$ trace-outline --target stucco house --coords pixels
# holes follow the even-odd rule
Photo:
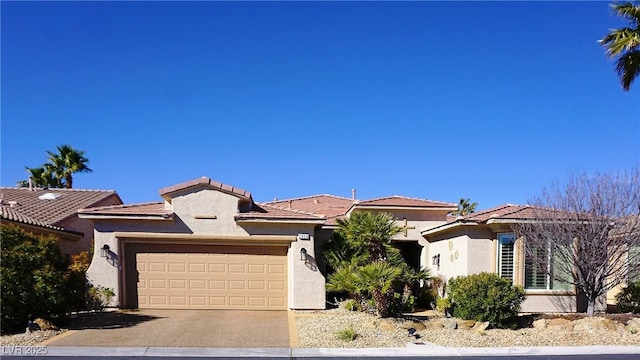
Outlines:
[[[458,207],[453,203],[406,197],[397,195],[367,200],[357,199],[354,189],[351,198],[325,194],[259,203],[247,191],[203,177],[159,190],[162,202],[116,205],[79,210],[79,217],[94,222],[95,251],[88,275],[91,283],[115,289],[116,297],[114,305],[124,308],[232,309],[278,310],[283,309],[324,309],[326,305],[325,284],[326,274],[320,251],[337,227],[336,221],[358,211],[387,212],[392,214],[403,231],[392,238],[392,243],[399,248],[411,266],[427,269],[446,280],[456,276],[492,271],[524,287],[528,296],[521,309],[526,312],[575,312],[583,307],[573,287],[553,280],[528,262],[524,250],[524,240],[516,237],[511,229],[512,223],[532,219],[531,207],[508,204],[458,217],[447,215]],[[598,310],[605,308],[604,296]]]
[[[125,308],[230,309],[278,310],[283,309],[325,309],[325,276],[319,254],[322,244],[327,241],[336,225],[336,219],[347,216],[354,211],[386,211],[394,214],[405,231],[393,239],[418,266],[429,258],[428,243],[420,234],[421,229],[433,227],[446,221],[446,214],[456,208],[456,204],[397,196],[358,201],[353,193],[352,199],[330,195],[319,195],[257,204],[247,191],[204,177],[159,190],[162,202],[111,206],[83,210],[79,212],[81,218],[93,221],[95,229],[95,252],[88,274],[91,283],[115,289],[117,306]]]
[[[115,191],[107,190],[60,189],[47,189],[30,187],[0,187],[0,205],[1,211],[0,218],[3,224],[13,224],[27,231],[40,235],[54,235],[60,239],[59,245],[62,253],[69,256],[91,249],[94,231],[93,224],[89,221],[78,217],[77,210],[90,207],[122,204],[122,200]]]

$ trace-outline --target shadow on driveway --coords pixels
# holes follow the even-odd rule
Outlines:
[[[157,319],[161,319],[161,317],[148,315],[140,313],[137,311],[114,311],[112,312],[105,312],[83,313],[71,315],[68,325],[64,326],[66,328],[70,330],[101,329],[115,329],[129,327],[137,325],[141,323]]]

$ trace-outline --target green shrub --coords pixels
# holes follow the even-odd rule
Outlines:
[[[355,340],[358,336],[357,332],[354,330],[352,326],[348,327],[348,328],[338,331],[334,333],[339,339],[346,341],[351,341]]]
[[[112,300],[115,295],[113,289],[101,286],[92,286],[88,288],[87,295],[87,307],[92,310],[96,310],[103,311],[105,307],[109,306]]]
[[[630,283],[622,289],[620,293],[617,294],[615,298],[617,302],[617,308],[620,312],[640,314],[640,281]]]
[[[446,314],[446,311],[451,308],[451,302],[449,298],[441,298],[436,300],[436,311],[441,314]]]
[[[497,328],[517,328],[517,317],[521,304],[525,298],[524,290],[518,286],[513,286],[510,281],[492,273],[481,273],[473,275],[454,278],[449,281],[449,297],[452,303],[454,316],[468,320],[489,321],[490,325]]]
[[[50,236],[36,236],[15,226],[2,224],[0,228],[1,248],[0,271],[1,295],[1,328],[3,332],[12,331],[24,331],[28,321],[40,317],[59,322],[69,311],[73,303],[73,282],[85,280],[70,275],[66,258],[60,252],[57,238]]]
[[[361,307],[359,303],[352,299],[348,299],[350,300],[345,301],[344,306],[345,309],[351,311],[361,311]]]

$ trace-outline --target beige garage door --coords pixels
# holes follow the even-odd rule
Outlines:
[[[136,254],[136,267],[138,274],[137,294],[139,308],[193,309],[236,309],[279,310],[286,309],[287,288],[286,249],[281,248],[265,249],[256,249],[213,246],[208,248],[208,252],[188,253],[145,253],[141,252]]]

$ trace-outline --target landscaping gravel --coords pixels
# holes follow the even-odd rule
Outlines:
[[[60,329],[62,330],[51,330],[39,331],[27,332],[19,334],[9,335],[5,335],[0,337],[0,346],[23,346],[36,345],[42,342],[60,334],[68,330]]]
[[[562,331],[528,328],[516,330],[491,329],[482,331],[439,328],[418,330],[420,337],[417,341],[408,336],[407,330],[401,327],[404,319],[379,319],[369,314],[338,309],[319,311],[296,311],[296,328],[301,348],[308,348],[404,347],[410,342],[417,342],[448,347],[502,347],[561,346],[614,345],[640,345],[640,333],[632,333],[628,331],[615,331],[600,329],[591,329],[587,331]],[[338,338],[335,332],[351,327],[360,335],[353,341],[345,341]],[[380,328],[393,325],[387,330]]]

